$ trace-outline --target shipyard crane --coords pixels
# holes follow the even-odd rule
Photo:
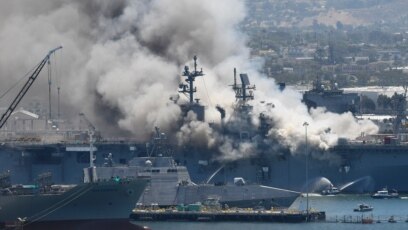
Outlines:
[[[85,114],[81,112],[80,114],[79,112],[79,115],[85,122],[88,127],[89,130],[95,132],[96,130],[95,126],[93,125],[85,115]]]
[[[40,63],[36,66],[34,71],[29,78],[13,101],[6,111],[2,116],[0,119],[0,129],[2,128],[19,103],[25,95],[32,85],[33,83],[37,78],[44,66],[49,60],[52,54],[56,52],[57,50],[62,49],[62,45],[58,47],[53,49],[48,52],[48,53]]]
[[[82,113],[79,113],[79,115],[81,119],[82,120],[86,123],[88,131],[89,134],[91,131],[93,136],[94,134],[97,141],[98,141],[102,138],[100,133],[92,123],[87,117],[84,113],[80,112]]]

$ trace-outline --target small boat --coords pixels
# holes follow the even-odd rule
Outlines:
[[[362,224],[370,224],[374,223],[374,220],[372,218],[368,217],[364,217],[363,219],[362,217]]]
[[[366,204],[359,204],[357,208],[354,209],[354,212],[365,212],[372,211],[373,209],[373,207]]]
[[[394,217],[395,216],[391,216],[388,220],[389,223],[396,223],[397,222]]]
[[[388,191],[388,189],[387,188],[383,188],[383,189],[378,191],[370,197],[377,199],[384,199],[395,198],[399,198],[399,194],[398,193],[395,189]]]
[[[322,195],[336,195],[340,193],[340,190],[338,188],[331,185],[329,189],[326,189],[321,192]]]

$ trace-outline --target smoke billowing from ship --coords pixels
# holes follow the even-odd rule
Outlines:
[[[65,111],[79,110],[87,114],[104,133],[125,130],[138,139],[147,140],[156,125],[164,130],[169,130],[180,117],[180,108],[169,101],[169,97],[176,92],[179,83],[182,66],[196,54],[200,54],[200,61],[208,69],[215,67],[237,53],[235,45],[243,43],[240,36],[235,36],[235,28],[244,15],[244,6],[242,2],[233,0],[219,1],[162,0],[120,1],[102,1],[96,0],[86,1],[43,0],[33,3],[22,1],[2,2],[0,32],[2,53],[6,54],[0,64],[3,80],[11,76],[17,76],[4,85],[3,91],[35,64],[51,48],[58,45],[64,46],[61,68],[63,72],[61,80],[63,100],[67,105]],[[45,87],[33,87],[30,93],[42,98],[45,103],[48,95],[42,92],[46,86],[45,80],[39,83]],[[233,5],[234,11],[223,12]],[[226,86],[221,82],[218,89]]]
[[[245,5],[243,0],[204,1],[194,0],[145,0],[133,1],[127,0],[113,1],[91,0],[87,1],[43,0],[32,2],[16,0],[0,2],[0,48],[3,54],[0,63],[1,91],[5,90],[36,63],[50,48],[60,45],[64,46],[63,54],[58,63],[61,75],[60,82],[65,114],[73,111],[86,113],[99,129],[105,133],[118,134],[128,134],[142,141],[148,140],[155,125],[168,133],[177,133],[174,138],[181,144],[195,144],[224,153],[221,159],[230,160],[257,154],[257,145],[253,143],[240,143],[237,138],[225,136],[207,123],[199,122],[193,114],[181,119],[181,108],[169,99],[176,91],[181,80],[180,74],[184,65],[190,65],[193,55],[199,55],[199,66],[203,67],[206,75],[196,81],[198,92],[197,96],[208,108],[206,112],[207,120],[220,123],[219,114],[215,108],[216,103],[225,108],[227,116],[225,120],[233,120],[234,91],[227,87],[231,83],[233,66],[250,75],[252,81],[257,87],[254,109],[250,115],[256,128],[259,112],[264,114],[273,120],[273,125],[269,130],[265,142],[272,149],[276,149],[276,144],[288,147],[294,151],[304,142],[305,132],[303,122],[309,122],[308,137],[313,145],[324,148],[334,145],[339,137],[354,138],[362,133],[376,133],[376,127],[371,123],[360,124],[349,114],[336,115],[319,109],[309,113],[301,101],[301,94],[290,89],[280,92],[272,79],[267,79],[257,72],[262,63],[250,59],[245,37],[238,28],[245,15]],[[41,80],[29,93],[45,101],[48,95],[44,94],[45,80]],[[273,108],[267,108],[261,101],[273,104]],[[179,120],[183,122],[179,129]],[[179,103],[186,99],[181,97]]]

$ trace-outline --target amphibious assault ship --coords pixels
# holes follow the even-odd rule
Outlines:
[[[408,174],[408,144],[400,129],[398,133],[368,137],[362,134],[359,140],[339,139],[338,145],[327,150],[315,150],[311,151],[308,170],[309,179],[307,183],[305,176],[306,168],[306,157],[302,154],[293,154],[287,149],[275,149],[259,144],[260,152],[255,156],[227,162],[217,161],[217,152],[203,149],[192,146],[182,146],[175,151],[173,158],[177,165],[182,165],[187,168],[191,181],[197,183],[206,182],[211,176],[211,183],[222,184],[242,175],[247,182],[255,183],[297,191],[304,191],[307,184],[308,190],[323,189],[332,183],[341,190],[351,192],[374,191],[384,186],[392,187],[402,192],[408,190],[408,183],[394,175]],[[83,179],[80,171],[90,163],[89,153],[90,149],[86,130],[95,128],[89,124],[87,129],[73,131],[60,129],[53,132],[43,131],[48,134],[58,134],[60,138],[57,142],[46,142],[45,139],[33,138],[16,139],[9,134],[12,130],[2,130],[4,138],[0,145],[0,170],[13,172],[11,178],[16,184],[34,180],[35,175],[45,172],[52,172],[56,181],[66,183],[80,183]],[[108,139],[98,138],[94,144],[93,150],[96,157],[96,164],[102,165],[101,159],[106,159],[111,152],[114,161],[124,166],[129,164],[134,157],[146,157],[146,146],[142,143],[124,139]],[[240,122],[241,128],[237,130],[226,125],[220,128],[227,135],[233,136],[242,141],[254,141],[265,136],[269,127],[274,123],[264,115],[259,113],[260,125],[256,127],[249,122]],[[193,84],[195,78],[203,75],[202,71],[197,71],[196,64],[193,72],[186,68],[183,74],[188,84],[180,84],[180,92],[190,95],[188,103],[181,106],[184,113],[193,110],[197,115],[198,119],[205,120],[204,107],[199,101],[193,98],[196,89]],[[236,93],[237,105],[234,113],[241,118],[234,120],[248,121],[247,111],[251,111],[251,105],[244,103],[252,98],[254,87],[249,84],[249,79],[244,75],[239,75],[242,84],[237,83],[235,78],[233,89]],[[402,121],[406,110],[401,108],[397,120]],[[36,134],[40,133],[27,128],[21,133],[30,134]],[[225,117],[225,109],[217,107],[221,114],[221,118]],[[24,124],[31,124],[28,120]]]
[[[397,97],[398,101],[394,102],[395,114],[392,118],[393,132],[373,135],[367,135],[363,133],[355,140],[340,138],[337,145],[326,150],[310,149],[309,168],[306,167],[306,154],[295,154],[284,148],[274,152],[270,146],[263,148],[262,143],[257,145],[263,150],[256,156],[245,159],[241,159],[223,165],[224,172],[214,177],[213,181],[222,181],[236,170],[248,172],[247,179],[257,181],[263,184],[301,191],[320,192],[332,186],[337,186],[343,192],[373,192],[384,186],[396,187],[400,191],[408,191],[408,183],[395,176],[404,173],[408,173],[408,142],[406,124],[406,96],[407,88],[404,87],[405,93]],[[327,107],[325,103],[331,103],[328,109],[332,111],[345,112],[355,112],[358,105],[358,95],[354,93],[344,93],[339,89],[324,90],[320,84],[315,82],[315,89],[304,94],[304,101],[314,102],[309,106]],[[190,152],[188,156],[191,168],[200,168],[201,174],[193,174],[197,176],[192,180],[203,180],[205,174],[209,174],[223,164],[209,164],[212,158],[198,150],[194,153]],[[250,139],[255,139],[263,136],[273,122],[261,113],[258,118],[260,124],[256,133],[249,134]],[[249,87],[249,82],[244,79],[239,87],[238,94],[243,91],[241,87]],[[304,177],[307,169],[309,176],[308,180]],[[248,105],[243,108],[251,109]],[[249,133],[242,130],[245,135]],[[181,160],[186,160],[183,155]],[[330,98],[329,102],[324,100]],[[251,124],[247,130],[251,129]]]
[[[320,79],[318,77],[313,83],[312,89],[304,92],[303,97],[303,101],[309,108],[324,107],[329,111],[336,113],[352,112],[353,114],[358,111],[359,103],[359,95],[356,93],[344,93],[344,91],[338,88],[337,83],[333,82],[328,86],[323,85]]]

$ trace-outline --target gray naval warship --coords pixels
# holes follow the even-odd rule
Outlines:
[[[0,177],[0,224],[12,223],[18,220],[26,222],[29,225],[38,222],[56,221],[58,222],[87,220],[85,221],[127,219],[131,211],[143,192],[148,182],[148,178],[140,178],[134,177],[121,180],[99,180],[97,181],[92,179],[92,168],[84,168],[86,183],[71,185],[53,184],[51,180],[51,173],[40,174],[36,184],[24,185],[20,184],[11,186],[9,173],[3,173]]]
[[[309,162],[309,182],[305,178],[306,167],[305,163],[306,159],[303,154],[292,154],[289,149],[259,145],[260,152],[255,156],[228,162],[217,161],[218,152],[190,146],[183,146],[175,149],[173,158],[176,165],[186,167],[191,181],[198,183],[207,182],[210,177],[213,184],[224,184],[228,181],[232,181],[237,177],[244,177],[245,181],[275,187],[304,192],[306,183],[323,184],[327,189],[331,184],[337,187],[343,192],[370,192],[375,191],[385,186],[408,192],[408,183],[395,175],[403,175],[408,173],[408,144],[404,128],[401,124],[405,117],[405,97],[394,119],[395,132],[390,134],[376,135],[358,140],[339,139],[338,144],[327,150],[311,150]],[[90,160],[89,153],[90,149],[87,130],[96,130],[82,114],[84,129],[74,129],[63,123],[59,123],[58,132],[50,125],[44,128],[44,122],[40,122],[42,130],[35,130],[36,123],[39,119],[29,112],[18,110],[13,115],[20,117],[7,124],[7,129],[0,129],[2,138],[0,145],[0,171],[12,171],[11,180],[16,183],[26,183],[34,180],[36,175],[46,172],[53,172],[55,182],[68,183],[79,183],[83,181],[81,170],[89,165]],[[136,157],[148,157],[146,144],[126,139],[105,139],[98,136],[93,148],[96,158],[96,163],[102,165],[101,159],[106,159],[111,152],[113,160],[118,165],[126,166]],[[241,126],[241,130],[235,130],[224,127],[226,135],[237,136],[239,140],[250,141],[264,137],[268,129],[273,123],[264,114],[259,114],[260,126],[255,128],[249,121]],[[192,84],[195,78],[203,75],[201,71],[197,71],[195,62],[195,69],[190,72],[187,67],[183,74],[186,78],[187,84],[180,85],[180,92],[190,95],[190,102],[181,106],[185,114],[192,109],[197,115],[197,119],[205,120],[204,107],[198,100],[192,100],[196,89]],[[245,114],[251,110],[251,106],[244,102],[253,98],[253,91],[245,74],[239,76],[241,84],[237,83],[235,73],[233,87],[238,102],[235,112],[237,116],[241,116],[241,120],[248,120]],[[225,109],[218,107],[221,117],[225,117]],[[25,127],[19,129],[19,125]]]
[[[312,89],[304,92],[303,97],[303,101],[307,106],[308,108],[325,107],[329,111],[336,113],[352,112],[354,115],[357,111],[359,106],[358,104],[360,99],[358,93],[346,93],[341,89],[339,89],[336,83],[332,81],[330,85],[323,85],[319,77],[313,83]]]
[[[242,207],[240,208],[261,206],[265,208],[278,207],[289,207],[300,194],[298,192],[256,184],[247,184],[242,177],[235,177],[233,183],[221,184],[216,185],[207,183],[203,184],[196,184],[192,182],[186,167],[182,165],[177,165],[172,156],[167,156],[171,150],[165,149],[168,147],[166,135],[162,133],[156,127],[156,133],[149,145],[152,150],[147,157],[136,157],[130,160],[128,165],[115,165],[112,159],[112,154],[108,155],[103,166],[94,168],[94,174],[98,179],[121,178],[133,177],[137,175],[145,176],[150,178],[150,183],[140,198],[138,203],[143,206],[148,206],[154,204],[163,207],[174,206],[184,204],[193,204],[198,202],[202,203],[211,198],[219,200],[220,204],[232,207]]]
[[[262,150],[257,156],[232,162],[224,166],[225,173],[229,175],[236,170],[248,172],[247,179],[256,181],[260,183],[283,188],[306,192],[320,192],[333,186],[339,187],[340,192],[358,193],[367,192],[373,192],[384,186],[395,188],[400,191],[408,191],[408,184],[396,175],[408,173],[408,132],[406,123],[406,88],[405,93],[396,97],[398,101],[394,102],[396,114],[386,121],[387,126],[392,126],[392,133],[389,129],[382,133],[371,135],[362,135],[356,140],[340,138],[336,146],[332,147],[327,150],[310,149],[309,168],[306,167],[306,156],[302,154],[294,154],[287,149],[281,148],[277,150],[280,146],[276,144],[274,150],[270,147],[259,145]],[[349,94],[337,89],[327,90],[322,89],[318,90],[315,89],[304,94],[304,102],[311,101],[310,107],[318,106],[326,107],[327,97],[332,104],[329,109],[332,111],[347,112],[345,111],[356,112],[358,95],[354,93]],[[191,168],[200,168],[200,174],[196,174],[195,180],[205,179],[202,175],[209,174],[222,164],[206,164],[211,161],[211,157],[204,158],[202,151],[189,152],[188,158]],[[258,130],[249,135],[253,138],[263,137],[273,122],[261,113],[259,117],[260,124]],[[216,175],[213,180],[222,181],[225,175]],[[241,86],[249,86],[249,81],[242,81]],[[304,176],[307,169],[309,177],[307,183]],[[186,160],[183,154],[180,159]],[[380,127],[383,121],[378,121]],[[249,108],[244,106],[243,110]]]

